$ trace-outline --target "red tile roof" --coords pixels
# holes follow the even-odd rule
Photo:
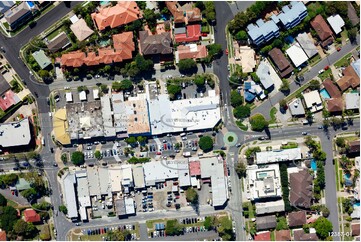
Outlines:
[[[127,59],[131,59],[132,57],[132,53],[135,49],[135,45],[133,39],[133,32],[125,32],[120,34],[114,35],[112,36],[113,40],[113,45],[115,50],[124,52],[123,53],[123,58]]]
[[[193,42],[198,41],[201,36],[201,25],[197,24],[195,25],[189,25],[186,27],[187,31],[187,34],[176,34],[175,36],[175,40],[177,43],[186,42]]]
[[[271,232],[267,231],[263,232],[261,232],[256,234],[254,237],[254,241],[271,241]]]
[[[97,12],[91,14],[92,18],[99,30],[103,30],[107,27],[114,28],[134,21],[140,18],[140,11],[135,1],[120,1],[114,6],[110,7],[102,8]]]
[[[317,15],[311,22],[311,25],[318,35],[322,43],[320,44],[324,47],[332,43],[333,41],[333,33],[329,26],[321,15]]]
[[[277,241],[291,241],[291,239],[290,230],[278,230],[280,231],[275,231],[276,242]]]
[[[61,58],[61,64],[64,66],[75,67],[79,67],[83,65],[84,63],[84,59],[86,56],[84,52],[76,51],[74,52],[70,52],[66,54],[63,54]]]
[[[360,234],[360,225],[359,223],[357,224],[352,224],[351,227],[352,232],[352,236],[359,236]]]
[[[16,100],[15,101],[16,94],[11,90],[9,90],[2,95],[1,94],[0,101],[0,108],[4,111],[5,111],[12,106],[18,103],[20,101]]]
[[[206,46],[202,45],[198,45],[196,47],[198,48],[194,49],[193,49],[189,46],[180,45],[177,49],[178,52],[178,56],[179,60],[186,59],[198,59],[207,57],[208,54]]]
[[[190,22],[202,21],[202,15],[200,9],[198,8],[187,9],[186,11],[182,10],[180,6],[177,2],[178,1],[166,1],[166,5],[169,10],[172,14],[174,19],[174,23],[184,23],[188,24]]]
[[[185,22],[185,18],[183,14],[183,11],[179,10],[177,5],[177,1],[166,1],[166,5],[170,12],[172,13],[174,20],[175,23],[183,23]]]
[[[331,113],[338,112],[342,112],[344,104],[343,106],[343,99],[341,98],[332,98],[328,100],[327,101],[327,107],[329,112]]]
[[[322,83],[324,87],[332,98],[340,98],[342,95],[338,87],[334,84],[330,78],[328,78]]]
[[[190,175],[193,176],[201,175],[200,161],[193,161],[189,162]]]
[[[7,240],[6,235],[6,231],[0,231],[0,241],[6,241]]]
[[[32,209],[26,209],[24,212],[24,221],[27,222],[32,222],[32,223],[36,222],[40,222],[41,220],[40,215],[36,213],[36,211]]]

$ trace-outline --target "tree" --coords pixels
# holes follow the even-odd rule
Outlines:
[[[83,153],[79,151],[76,151],[72,153],[71,158],[72,161],[74,165],[78,166],[83,165],[85,161],[84,160],[84,155]]]
[[[100,151],[98,150],[97,149],[94,153],[95,158],[99,160],[102,158],[102,155]]]
[[[24,236],[26,238],[31,238],[35,237],[37,230],[35,226],[31,223],[28,223],[21,219],[20,219],[18,220],[17,220],[13,227],[14,232],[18,235],[20,236]]]
[[[204,225],[206,230],[211,230],[209,229],[213,228],[215,220],[215,217],[213,216],[206,216],[205,218]]]
[[[120,83],[120,86],[121,90],[131,91],[133,88],[133,84],[130,80],[126,79],[124,81],[123,79]]]
[[[142,145],[146,143],[147,142],[147,138],[143,136],[137,136],[137,142]]]
[[[109,88],[108,87],[107,85],[103,84],[102,85],[101,83],[100,88],[103,93],[108,93]]]
[[[352,199],[347,198],[343,198],[342,204],[344,211],[350,215],[352,214],[353,210],[353,204],[351,200]]]
[[[236,40],[241,42],[243,43],[247,41],[248,40],[248,36],[246,31],[242,30],[240,30],[235,36],[235,38]]]
[[[239,177],[245,177],[246,175],[246,169],[247,171],[246,165],[242,162],[238,162],[235,168],[235,170],[236,172]]]
[[[15,184],[18,180],[18,175],[13,173],[9,174],[7,174],[2,177],[2,181],[3,181],[5,185],[10,186]]]
[[[219,44],[211,44],[207,46],[208,52],[208,57],[212,59],[212,60],[218,56],[222,54],[222,46]]]
[[[239,12],[232,21],[230,21],[229,25],[229,29],[232,34],[234,34],[238,32],[243,29],[245,29],[248,23],[249,19],[248,14],[247,16],[246,12],[242,11],[243,12]]]
[[[130,234],[131,233],[127,230],[109,230],[106,235],[107,240],[110,241],[125,241]]]
[[[205,84],[205,79],[204,77],[200,75],[196,75],[194,79],[194,84],[198,85],[196,86],[199,87],[203,87]]]
[[[212,150],[213,148],[213,139],[209,136],[205,136],[201,137],[199,141],[199,145],[200,149],[201,149],[205,152],[208,152]]]
[[[160,18],[160,14],[159,13],[155,13],[155,11],[150,9],[145,9],[143,12],[143,16],[146,21],[148,26],[150,29],[156,27],[157,23],[157,19]]]
[[[243,104],[243,98],[238,91],[234,90],[232,90],[230,94],[230,98],[231,104],[233,107],[236,107]]]
[[[285,217],[278,217],[277,220],[276,230],[278,231],[280,230],[284,230],[288,229],[288,226],[287,221]]]
[[[353,28],[348,31],[348,36],[351,42],[355,41],[357,36],[357,28]]]
[[[172,220],[167,220],[166,225],[165,231],[167,235],[173,236],[176,235],[180,235],[182,232],[182,228],[178,222],[178,220],[174,220],[176,219]]]
[[[214,3],[213,1],[205,1],[203,3],[205,8],[202,12],[205,16],[205,17],[210,24],[213,24],[216,19],[216,13]],[[200,0],[199,2],[201,2]]]
[[[279,89],[279,91],[286,92],[290,90],[290,88],[289,81],[287,79],[283,78],[282,80],[282,84]]]
[[[17,217],[17,213],[16,209],[10,206],[0,207],[0,227],[7,232],[10,232],[13,228],[13,226],[18,219]]]
[[[234,239],[232,220],[226,216],[224,216],[219,219],[219,224],[217,228],[217,231],[222,239],[225,241],[230,241]]]
[[[66,215],[68,211],[66,206],[64,205],[60,205],[59,207],[59,211],[64,213]]]
[[[7,205],[7,200],[1,193],[0,196],[0,206],[4,207],[5,206]]]
[[[64,164],[66,164],[68,161],[68,155],[65,153],[64,152],[61,156],[61,159]]]
[[[132,136],[127,138],[126,137],[125,141],[127,144],[132,145],[136,144],[137,142],[137,141],[136,137]]]
[[[336,117],[332,117],[331,120],[332,125],[336,127],[337,127],[343,123],[342,119]]]
[[[326,159],[326,153],[323,151],[319,149],[315,150],[313,153],[313,157],[317,160],[321,161],[325,161]]]
[[[250,74],[253,81],[257,83],[261,82],[260,81],[260,78],[258,76],[255,72],[253,72]]]
[[[29,201],[33,199],[37,195],[37,191],[33,188],[29,188],[31,189],[27,189],[21,192],[21,195],[27,199]]]
[[[329,233],[333,231],[333,227],[331,222],[327,219],[323,217],[319,217],[314,223],[313,225],[316,231],[317,236],[322,240],[323,240],[329,236]]]
[[[196,190],[194,188],[190,187],[186,190],[186,196],[187,202],[189,202],[193,204],[197,204],[198,202],[198,194]]]
[[[311,80],[309,84],[309,88],[312,90],[320,90],[320,82],[317,80]]]
[[[272,45],[268,45],[264,46],[262,49],[261,47],[260,53],[263,55],[267,55],[269,51],[271,51],[273,49]]]
[[[184,59],[180,60],[178,64],[179,70],[181,72],[186,72],[196,68],[197,66],[196,62],[192,59]]]
[[[272,44],[272,47],[275,48],[280,48],[280,50],[283,46],[283,42],[278,38],[274,40]]]
[[[259,146],[255,146],[257,147],[252,147],[247,149],[245,152],[246,158],[249,159],[253,157],[254,157],[254,156],[257,152],[261,152],[261,150]]]
[[[321,212],[323,217],[327,218],[329,216],[330,212],[328,208],[324,205],[321,205],[320,208],[320,212]]]
[[[121,83],[117,81],[115,82],[113,82],[112,85],[112,89],[117,92],[121,91]]]
[[[256,114],[252,116],[251,115],[250,121],[251,127],[253,131],[261,131],[268,127],[268,122],[262,114]]]
[[[49,71],[45,70],[39,70],[38,75],[39,73],[39,75],[42,79],[46,79],[46,78],[50,77],[50,75]]]
[[[346,143],[345,138],[341,137],[337,137],[336,140],[336,145],[339,147],[345,147]]]
[[[182,89],[181,86],[177,85],[170,84],[168,85],[167,86],[167,90],[169,94],[171,99],[173,99],[178,95],[180,94]]]
[[[279,102],[280,108],[285,109],[283,110],[287,109],[287,101],[285,99],[281,99]]]
[[[238,119],[243,119],[249,117],[251,113],[251,110],[249,106],[247,105],[243,106],[240,106],[236,107],[233,111],[234,117]]]

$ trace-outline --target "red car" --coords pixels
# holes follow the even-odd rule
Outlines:
[[[228,55],[228,49],[225,50],[226,55]]]
[[[167,150],[167,144],[164,144],[163,148],[164,146],[164,150]]]
[[[337,49],[338,53],[341,49],[341,47],[338,47]]]
[[[329,66],[325,66],[324,69],[324,70],[328,70],[329,68]]]
[[[163,153],[159,152],[156,152],[156,155],[161,155]]]

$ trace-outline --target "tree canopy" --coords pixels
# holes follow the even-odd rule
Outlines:
[[[85,161],[84,160],[84,155],[83,153],[79,151],[76,151],[72,153],[71,158],[72,163],[77,166],[83,165]]]
[[[109,230],[106,235],[107,240],[110,241],[125,241],[127,239],[130,234],[131,233],[127,230]]]
[[[173,99],[178,95],[180,94],[182,89],[181,86],[177,85],[170,84],[166,86],[168,87],[167,88],[168,94],[169,94],[171,99]]]
[[[173,236],[176,235],[180,235],[182,232],[182,228],[179,223],[178,220],[174,219],[175,220],[167,220],[166,225],[165,231],[167,235]]]
[[[232,220],[226,216],[224,216],[218,219],[219,225],[218,223],[217,231],[221,237],[224,241],[230,241],[234,239],[234,235],[233,230]]]
[[[190,187],[186,190],[186,197],[187,201],[193,204],[197,204],[198,202],[198,194],[196,190],[194,188]]]
[[[240,93],[236,90],[232,90],[230,94],[230,98],[231,104],[233,107],[236,107],[243,104],[243,98]]]
[[[256,114],[252,116],[251,115],[250,122],[252,130],[257,131],[261,131],[268,127],[268,122],[262,114]]]
[[[205,80],[204,76],[200,75],[196,75],[194,78],[194,84],[198,85],[196,86],[199,87],[203,87],[205,84]]]
[[[205,152],[208,152],[212,150],[213,148],[213,139],[209,136],[205,136],[201,137],[199,141],[199,145],[200,149],[201,149]]]
[[[320,82],[317,80],[311,80],[309,84],[309,88],[312,90],[320,90]]]
[[[333,231],[333,227],[331,222],[327,219],[323,217],[319,217],[314,223],[313,225],[316,231],[317,236],[322,240],[326,239],[329,235],[329,233]]]
[[[191,70],[196,68],[197,66],[196,62],[192,59],[184,59],[180,60],[178,64],[179,70],[181,72],[186,72],[191,71]]]
[[[208,52],[208,57],[211,59],[213,59],[220,55],[221,55],[222,51],[222,46],[219,44],[212,44],[207,46]]]
[[[0,206],[4,207],[5,206],[7,205],[7,200],[1,193],[0,196]]]
[[[238,119],[243,119],[249,117],[251,113],[251,110],[249,106],[247,105],[243,106],[240,106],[236,107],[233,111],[234,117]]]
[[[17,220],[13,227],[14,232],[18,235],[22,236],[26,238],[31,238],[35,237],[37,230],[37,229],[32,223],[28,223],[21,219]]]
[[[142,55],[138,54],[137,55],[132,62],[126,64],[124,68],[121,69],[121,74],[124,75],[128,76],[133,77],[148,71],[153,70],[153,68],[154,64],[152,60],[148,59],[145,59]]]
[[[16,209],[10,206],[6,206],[4,207],[0,207],[0,215],[1,213],[0,220],[0,227],[7,232],[11,231],[13,229],[13,225],[15,224],[18,219],[17,217],[17,213]]]
[[[245,177],[246,175],[246,166],[243,162],[239,161],[241,162],[238,162],[235,168],[235,170],[238,176],[241,177]]]
[[[248,37],[247,32],[243,30],[241,30],[235,35],[235,39],[239,41],[243,42],[247,41]]]

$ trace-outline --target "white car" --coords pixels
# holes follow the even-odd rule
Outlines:
[[[322,74],[324,71],[324,69],[323,69],[318,72],[320,74]]]

